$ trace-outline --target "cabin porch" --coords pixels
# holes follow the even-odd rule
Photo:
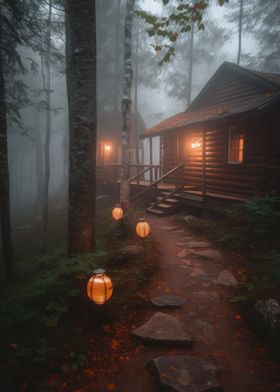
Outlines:
[[[164,174],[162,168],[158,165],[154,165],[134,164],[130,165],[131,201],[150,204],[148,211],[158,215],[166,214],[174,212],[178,207],[184,205],[209,210],[220,210],[229,206],[237,202],[243,202],[249,199],[241,195],[236,195],[214,192],[206,192],[203,180],[201,184],[193,185],[189,185],[185,183],[183,174],[185,169],[185,162],[182,162]],[[121,169],[121,164],[97,165],[97,181],[99,189],[109,189],[111,185],[119,188]]]

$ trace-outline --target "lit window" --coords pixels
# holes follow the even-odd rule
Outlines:
[[[229,135],[228,154],[228,163],[240,164],[243,163],[244,151],[244,133],[236,128],[231,128],[229,131]]]

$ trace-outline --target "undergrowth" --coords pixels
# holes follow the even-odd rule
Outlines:
[[[252,302],[257,299],[274,295],[279,299],[280,277],[280,199],[276,197],[270,197],[266,197],[253,199],[242,204],[235,205],[224,212],[213,216],[211,220],[199,219],[193,221],[188,225],[196,232],[206,236],[220,246],[234,251],[239,253],[243,260],[243,265],[248,271],[246,283],[241,286],[240,293],[233,300],[237,302]]]
[[[28,381],[27,390],[48,391],[49,387],[45,380],[55,371],[67,375],[83,367],[88,355],[88,338],[101,333],[103,324],[109,322],[113,325],[115,320],[126,315],[131,309],[144,309],[147,305],[141,294],[142,289],[151,278],[156,269],[155,256],[157,252],[153,240],[148,240],[146,246],[150,251],[144,262],[141,255],[131,258],[124,258],[119,252],[120,248],[138,241],[134,235],[134,227],[139,213],[133,212],[122,222],[113,222],[109,210],[101,210],[97,217],[98,239],[96,252],[68,259],[64,240],[50,247],[49,251],[45,256],[25,253],[17,262],[17,278],[14,282],[3,284],[0,291],[0,325],[1,343],[0,360],[1,390],[20,390],[22,383]],[[86,297],[86,282],[92,274],[92,270],[99,267],[105,268],[112,279],[114,288],[112,299],[102,307],[95,305]],[[32,241],[32,236],[28,239]]]

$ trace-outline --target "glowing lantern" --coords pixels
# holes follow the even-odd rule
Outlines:
[[[139,237],[143,238],[143,239],[149,235],[150,231],[150,227],[148,223],[144,218],[140,219],[136,226],[136,232]]]
[[[89,298],[96,304],[100,305],[104,304],[107,300],[111,298],[113,290],[113,286],[110,277],[105,274],[105,270],[103,269],[97,269],[93,271],[93,275],[89,280],[87,286],[87,293]]]
[[[112,211],[112,217],[116,220],[120,220],[123,216],[123,209],[118,205],[116,205],[114,209]]]

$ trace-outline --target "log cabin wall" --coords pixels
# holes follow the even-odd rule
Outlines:
[[[251,118],[250,120],[244,121],[243,119],[235,120],[232,119],[210,127],[206,131],[206,193],[216,193],[233,197],[250,198],[255,196],[264,194],[266,186],[267,152],[267,134],[264,130],[262,123],[258,123],[257,118]],[[244,156],[243,163],[239,164],[228,163],[228,147],[229,127],[235,126],[239,129],[244,132]]]
[[[279,131],[276,124],[276,115],[266,114],[248,115],[215,122],[207,125],[202,125],[178,131],[169,132],[162,135],[162,156],[163,172],[165,173],[185,159],[184,178],[184,184],[188,186],[194,186],[196,190],[210,194],[217,194],[231,197],[250,198],[256,196],[262,196],[266,194],[279,192],[280,153]],[[242,164],[228,164],[228,141],[229,129],[232,125],[244,132],[245,137],[244,144],[244,159]],[[205,131],[205,162],[203,158],[203,135]],[[170,177],[165,182],[174,182],[174,178]]]
[[[269,127],[270,131],[268,141],[268,148],[269,154],[268,154],[267,177],[267,193],[274,195],[280,196],[280,140],[279,109],[274,109],[269,115],[268,120],[269,118]]]

